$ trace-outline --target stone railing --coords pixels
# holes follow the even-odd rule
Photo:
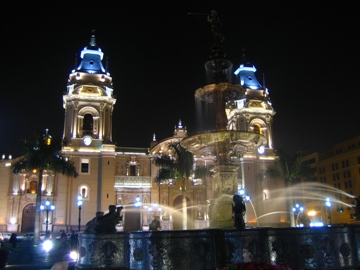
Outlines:
[[[151,187],[151,177],[149,176],[115,176],[115,187]]]
[[[79,248],[80,258],[75,265],[76,269],[150,269],[171,269],[214,270],[236,262],[245,262],[256,261],[288,266],[294,269],[360,269],[360,226],[356,225],[346,225],[348,226],[313,228],[263,228],[239,230],[231,229],[227,230],[215,229],[192,230],[186,231],[162,231],[130,232],[99,235],[79,234]]]

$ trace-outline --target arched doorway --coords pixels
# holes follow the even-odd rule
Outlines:
[[[22,215],[22,223],[21,232],[34,232],[35,226],[35,218],[36,208],[35,204],[29,204],[24,207]]]
[[[174,209],[172,214],[173,222],[173,229],[176,230],[182,230],[183,226],[182,225],[183,218],[182,217],[182,205],[183,197],[182,195],[175,197],[174,201],[173,206],[174,204]],[[193,228],[193,217],[191,207],[190,199],[186,196],[187,214],[187,228],[188,230]]]

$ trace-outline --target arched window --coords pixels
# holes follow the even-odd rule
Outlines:
[[[86,114],[84,115],[83,124],[83,130],[90,131],[94,130],[93,129],[93,116],[90,114]]]
[[[86,198],[87,196],[87,190],[84,186],[81,190],[81,194],[83,198]]]
[[[256,119],[251,120],[250,125],[250,130],[258,134],[266,136],[266,124],[263,119],[258,118],[254,118]]]
[[[37,193],[37,186],[38,184],[36,180],[32,181],[30,181],[30,183],[28,193],[35,194]]]
[[[263,200],[268,200],[269,198],[269,190],[268,189],[264,189],[263,192]]]
[[[82,196],[83,200],[89,200],[90,190],[88,185],[83,184],[79,186],[78,190],[78,194],[80,194]]]
[[[135,165],[130,165],[129,168],[129,176],[136,176],[136,170],[137,166]]]
[[[254,125],[253,128],[254,132],[258,134],[262,134],[262,131],[260,126],[258,125]]]
[[[132,156],[128,162],[127,163],[127,176],[139,176],[139,172],[140,166],[139,162],[137,161],[135,156]]]
[[[236,130],[237,129],[236,124],[233,120],[229,125],[229,130]]]

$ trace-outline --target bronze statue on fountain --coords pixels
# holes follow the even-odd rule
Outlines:
[[[246,208],[245,204],[241,195],[235,195],[234,194],[233,199],[234,204],[232,208],[234,221],[234,227],[237,229],[243,229],[245,228],[245,224],[244,217],[246,212]]]
[[[120,215],[121,211],[123,208],[122,206],[116,207],[116,205],[109,205],[109,211],[108,213],[104,215],[103,212],[98,212],[96,213],[96,217],[89,221],[86,225],[85,233],[99,234],[102,233],[113,233],[117,232],[116,227],[117,224],[121,221],[122,221],[122,216]]]

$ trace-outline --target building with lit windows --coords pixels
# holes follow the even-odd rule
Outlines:
[[[303,162],[307,162],[314,172],[314,176],[310,179],[303,179],[301,184],[304,191],[304,198],[303,202],[307,211],[314,211],[319,218],[326,224],[347,224],[356,222],[353,217],[354,211],[353,207],[357,204],[353,197],[358,197],[360,193],[360,138],[359,136],[334,145],[329,153],[313,153],[303,158]],[[326,202],[327,197],[331,200],[331,205],[327,207]],[[317,196],[306,196],[306,193],[313,192]]]
[[[120,127],[115,126],[112,120],[112,115],[116,102],[111,76],[102,63],[104,54],[92,34],[90,43],[80,52],[81,61],[77,68],[71,71],[67,84],[67,90],[63,97],[63,105],[65,112],[63,127],[62,153],[75,163],[79,176],[74,178],[46,171],[43,176],[43,187],[42,200],[48,200],[56,206],[55,210],[49,213],[49,230],[56,232],[77,230],[79,215],[81,210],[81,229],[85,228],[86,223],[92,219],[97,211],[107,211],[109,205],[120,205],[124,206],[122,223],[118,227],[118,231],[148,230],[152,215],[158,215],[163,229],[183,229],[181,217],[176,214],[181,208],[183,196],[180,187],[180,183],[174,179],[160,185],[155,183],[154,178],[158,170],[153,161],[154,157],[167,151],[166,144],[171,141],[182,140],[188,136],[188,131],[185,125],[180,119],[173,130],[173,135],[158,141],[155,134],[149,134],[149,148],[123,147],[113,144],[112,130]],[[257,69],[243,58],[243,62],[234,73],[236,79],[234,83],[243,88],[243,95],[240,99],[232,100],[226,103],[227,130],[241,130],[261,134],[267,141],[259,148],[247,148],[243,154],[231,156],[232,163],[237,166],[236,173],[238,190],[245,190],[250,199],[247,205],[246,222],[248,226],[289,227],[289,221],[284,200],[278,199],[273,191],[284,188],[283,179],[272,179],[266,176],[265,170],[276,158],[273,146],[272,123],[275,112],[270,101],[268,89],[260,84],[255,75]],[[0,162],[0,231],[27,232],[34,231],[35,204],[38,176],[35,171],[25,171],[17,175],[11,174],[11,163],[17,160],[4,157]],[[186,185],[186,195],[188,220],[187,229],[200,229],[209,227],[209,200],[213,199],[212,178],[208,177],[203,179],[189,179]],[[196,159],[196,164],[203,164],[209,161],[205,155]],[[342,160],[347,164],[345,159],[333,160],[344,172],[352,167],[341,168]],[[82,198],[82,208],[78,208],[75,200],[79,194]],[[41,230],[45,230],[46,220],[43,212]],[[130,215],[131,210],[137,206],[138,215]],[[356,161],[356,155],[349,159],[350,164]],[[334,180],[326,174],[327,182]],[[231,203],[225,210],[231,212]],[[134,206],[138,198],[141,204]],[[356,174],[352,169],[351,177]],[[330,169],[326,167],[326,172],[330,173]],[[350,185],[350,176],[346,181]],[[356,193],[354,185],[351,189]],[[341,183],[345,186],[345,179]]]

